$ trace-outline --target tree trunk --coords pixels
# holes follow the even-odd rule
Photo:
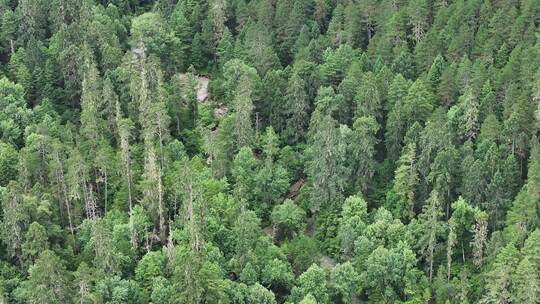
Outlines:
[[[158,205],[159,219],[160,239],[162,243],[164,243],[166,238],[165,221],[163,201],[163,194],[161,176],[161,169],[159,170],[158,179]]]
[[[195,229],[194,210],[193,202],[194,198],[193,187],[192,181],[190,179],[188,187],[189,196],[187,204],[187,211],[189,219],[190,232],[191,246],[193,251],[195,251],[195,252],[199,250],[198,246],[198,242]]]
[[[129,216],[129,220],[130,238],[132,249],[136,249],[137,247],[137,238],[135,229],[134,224],[134,213],[132,201],[132,184],[131,167],[130,163],[129,154],[126,158],[125,164],[126,168],[126,172],[128,191],[128,198]]]
[[[69,228],[71,233],[73,245],[73,250],[76,251],[76,244],[74,234],[74,229],[71,210],[71,202],[70,202],[63,172],[63,168],[62,163],[59,158],[58,151],[55,151],[54,156],[55,161],[58,167],[56,171],[57,182],[61,188],[68,217]]]
[[[108,176],[106,168],[104,168],[104,187],[105,185],[104,194],[105,198],[103,199],[105,200],[104,213],[105,214],[107,213],[108,205]]]

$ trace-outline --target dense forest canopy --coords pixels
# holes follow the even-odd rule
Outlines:
[[[307,303],[540,303],[540,0],[0,0],[0,303],[228,303],[237,304]]]

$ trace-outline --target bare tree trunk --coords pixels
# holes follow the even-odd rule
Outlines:
[[[120,140],[121,154],[127,181],[128,199],[129,216],[129,220],[130,240],[132,249],[137,249],[137,238],[136,231],[134,225],[134,216],[132,190],[132,182],[131,161],[129,141],[130,137],[130,129],[129,125],[123,123],[120,105],[117,98],[116,101],[116,121],[118,136]]]
[[[188,187],[189,187],[189,196],[187,204],[187,211],[189,219],[190,231],[191,246],[193,251],[199,251],[197,235],[195,228],[194,209],[193,203],[194,197],[193,183],[190,179]]]
[[[434,259],[433,254],[434,256],[434,246],[430,246],[430,255],[429,259],[430,259],[429,263],[430,263],[429,276],[429,280],[430,284],[432,282],[433,272],[433,267]]]
[[[72,236],[73,246],[74,250],[76,250],[76,244],[74,234],[74,229],[71,210],[71,203],[69,199],[67,187],[64,176],[62,163],[59,158],[58,151],[55,151],[53,155],[54,159],[58,166],[56,172],[57,182],[61,188],[68,217],[69,228]]]
[[[163,141],[163,131],[160,126],[159,128],[158,126],[158,134],[160,150],[160,169],[163,169],[165,165],[164,163],[165,159],[164,161]]]
[[[417,45],[423,38],[425,33],[424,34],[424,29],[422,25],[418,22],[416,22],[413,27],[413,30],[414,38]]]
[[[455,246],[456,237],[453,225],[450,225],[449,228],[448,240],[447,245],[447,282],[450,282],[451,274],[452,256],[453,250],[454,244]]]
[[[448,186],[447,195],[448,198],[446,202],[446,221],[450,220],[449,219],[450,200],[450,186]]]
[[[462,252],[462,260],[464,264],[465,262],[465,258],[464,245],[462,240],[461,244]]]
[[[204,195],[202,195],[202,189],[199,189],[200,204],[199,205],[200,210],[199,229],[199,243],[201,247],[204,246],[205,242],[204,236],[206,235],[206,207],[205,202]]]
[[[134,213],[132,201],[132,183],[131,168],[130,161],[131,160],[127,159],[126,164],[126,174],[127,178],[128,194],[129,219],[129,225],[131,237],[131,244],[133,249],[137,248],[137,238],[135,229],[134,224]]]
[[[94,222],[95,222],[98,216],[98,213],[94,195],[94,191],[92,185],[93,184],[87,184],[86,181],[84,186],[83,184],[83,188],[85,193],[85,206],[87,217],[88,218]]]
[[[167,262],[167,269],[170,273],[173,269],[174,263],[176,256],[174,245],[172,237],[172,224],[170,219],[169,218],[167,244],[165,248],[166,248]]]
[[[105,215],[107,213],[108,205],[108,176],[107,171],[105,166],[104,171],[104,182],[105,186],[104,193],[105,199],[104,197],[105,203],[104,211]]]
[[[166,232],[165,227],[165,218],[164,214],[165,210],[164,211],[163,201],[161,173],[161,169],[159,169],[158,180],[158,205],[159,219],[160,239],[162,243],[165,241]]]
[[[85,281],[80,281],[79,284],[80,302],[80,304],[84,304],[85,303],[85,299],[88,295],[89,294],[89,290],[88,286]]]
[[[46,152],[44,143],[41,140],[40,145],[40,149],[41,163],[42,167],[45,166],[46,162]],[[40,170],[40,178],[45,184],[46,180],[45,176],[43,176],[43,170]]]
[[[127,181],[128,195],[129,220],[130,238],[131,244],[133,249],[137,248],[137,241],[136,232],[134,226],[134,213],[132,199],[133,201],[132,194],[132,181],[131,162],[129,153],[129,149],[127,139],[121,138],[122,143],[123,155],[125,167],[125,172]]]

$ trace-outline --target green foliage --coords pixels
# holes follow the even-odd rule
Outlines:
[[[41,253],[35,264],[30,267],[29,272],[29,276],[30,298],[28,299],[30,303],[62,303],[71,299],[71,284],[72,282],[66,269],[59,257],[49,250],[46,250]]]
[[[414,266],[416,262],[414,253],[403,243],[399,243],[395,249],[387,249],[381,246],[375,249],[369,256],[366,262],[367,266],[366,270],[362,273],[361,280],[363,289],[366,291],[370,300],[375,301],[390,302],[398,300],[406,300],[413,296],[419,283],[419,272]]]
[[[297,234],[302,232],[305,225],[304,219],[305,217],[305,211],[297,205],[291,200],[286,200],[283,204],[275,206],[272,212],[271,217],[274,229],[277,229],[279,234],[286,236],[293,236]]]
[[[374,176],[377,163],[375,159],[376,145],[380,142],[377,138],[377,134],[380,128],[374,116],[363,116],[357,118],[353,124],[353,128],[348,148],[351,162],[352,172],[352,177],[355,181],[354,188],[358,189],[364,193],[371,189],[371,178]]]
[[[415,121],[424,122],[426,121],[433,109],[434,99],[432,93],[428,89],[424,82],[420,79],[417,79],[410,87],[404,103],[404,109],[405,115],[409,124],[413,124]]]
[[[341,242],[341,249],[345,256],[350,256],[353,252],[356,240],[363,234],[366,227],[368,218],[367,205],[365,200],[358,196],[351,196],[345,200],[341,214],[339,226],[338,237]]]
[[[393,186],[391,192],[388,192],[386,200],[386,205],[394,210],[394,215],[403,219],[408,220],[412,219],[414,215],[415,197],[415,189],[418,183],[418,173],[416,167],[416,145],[412,143],[406,146],[398,162],[398,166],[396,170]]]
[[[299,75],[296,73],[290,77],[285,98],[287,103],[286,118],[286,126],[284,133],[289,142],[296,143],[304,137],[306,131],[308,118],[307,116],[309,108],[309,103],[307,94],[305,91],[306,84]]]
[[[330,115],[323,112],[327,106],[326,101],[331,102],[331,97],[327,98],[326,97],[321,99],[315,112],[312,116],[310,124],[310,130],[311,136],[307,153],[309,159],[305,172],[312,181],[313,187],[310,196],[310,210],[315,211],[329,207],[341,200],[345,181],[346,168],[344,163],[346,150],[344,138],[340,133],[347,129],[338,128],[337,123]],[[324,92],[321,90],[320,95]]]
[[[247,302],[250,303],[273,304],[276,304],[275,296],[272,292],[265,288],[261,285],[257,283],[256,283],[249,288],[249,293],[247,297]]]
[[[320,71],[321,77],[323,81],[326,85],[338,85],[344,77],[344,71],[346,71],[348,66],[354,61],[357,56],[357,52],[348,44],[341,44],[336,50],[328,49],[324,52],[324,62],[320,67]]]
[[[537,208],[538,204],[535,202],[533,197],[527,192],[527,186],[525,186],[516,197],[511,207],[508,212],[506,222],[506,233],[508,237],[508,240],[517,243],[523,242],[527,234],[535,230],[537,226],[538,218]]]
[[[359,117],[365,116],[369,117],[370,116],[380,120],[382,116],[381,109],[382,108],[381,95],[378,90],[376,80],[372,72],[366,72],[360,81],[360,85],[357,90],[354,100],[356,104],[356,116]]]
[[[513,244],[509,244],[498,253],[491,270],[487,273],[486,292],[482,299],[483,302],[490,303],[494,303],[507,301],[511,301],[511,294],[510,287],[512,284],[512,275],[519,263],[519,253]]]
[[[22,257],[24,261],[27,265],[33,264],[36,259],[38,258],[41,253],[48,249],[49,243],[48,245],[47,234],[45,228],[38,223],[34,221],[29,227],[24,237],[25,241],[22,245]]]
[[[2,109],[0,116],[0,132],[2,141],[14,144],[20,144],[22,139],[22,135],[26,126],[30,121],[29,111],[26,107],[26,103],[24,97],[23,87],[8,80],[8,79],[4,77],[0,79],[0,106]]]
[[[313,264],[319,261],[320,251],[319,247],[315,239],[309,237],[304,235],[301,235],[284,244],[282,248],[284,252],[287,256],[290,261],[294,271],[297,275],[302,273],[306,270]]]
[[[358,293],[357,289],[360,283],[360,278],[358,274],[350,262],[345,263],[336,265],[332,270],[329,281],[329,285],[333,292],[335,292],[344,304],[345,303],[352,302],[356,297]]]
[[[329,303],[329,299],[328,290],[325,270],[314,264],[303,273],[298,279],[298,285],[291,292],[291,296],[295,301],[300,301],[309,295],[312,295],[315,300],[319,303]]]
[[[164,273],[165,265],[165,259],[164,255],[160,252],[149,252],[141,258],[135,270],[135,276],[136,280],[140,283],[142,287],[148,290],[152,287],[154,283],[159,277],[163,277]]]
[[[540,282],[538,277],[538,273],[537,269],[534,264],[533,265],[526,256],[519,264],[516,269],[513,280],[515,285],[512,294],[513,294],[512,299],[513,302],[522,303],[534,303],[539,301],[540,297],[540,290],[539,286]]]
[[[10,180],[16,180],[18,173],[18,168],[19,160],[17,151],[12,145],[4,143],[0,143],[0,186],[6,187]]]
[[[0,0],[0,302],[5,303],[395,303],[537,303],[540,265],[540,150],[538,140],[540,116],[538,1],[426,1],[234,0],[134,1]]]

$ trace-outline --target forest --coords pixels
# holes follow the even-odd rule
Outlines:
[[[0,303],[267,304],[391,303],[426,304],[538,304],[540,295],[540,0],[0,0]]]

